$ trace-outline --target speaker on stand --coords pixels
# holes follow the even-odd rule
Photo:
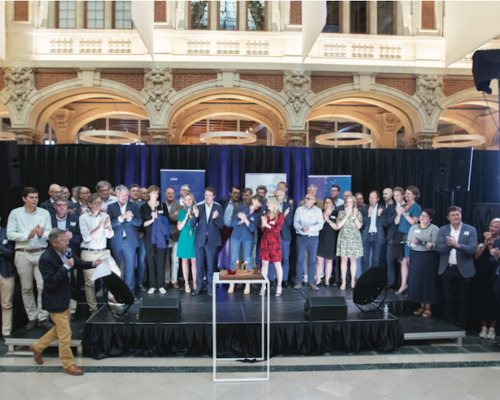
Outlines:
[[[470,191],[471,175],[473,156],[473,147],[469,148],[440,148],[440,164],[436,181],[436,189],[439,191],[451,191],[452,199],[452,205],[454,205],[454,199],[455,191]]]
[[[7,188],[21,185],[20,165],[18,153],[18,145],[16,141],[0,141],[0,188]]]

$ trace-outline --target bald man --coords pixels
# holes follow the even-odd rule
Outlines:
[[[59,185],[54,183],[54,184],[50,185],[48,193],[50,197],[49,198],[49,199],[44,202],[40,204],[40,207],[48,211],[52,214],[56,213],[55,209],[53,205],[55,201],[56,201],[59,196],[60,198],[62,194],[62,190]]]

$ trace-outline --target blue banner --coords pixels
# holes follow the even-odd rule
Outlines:
[[[165,201],[165,191],[168,187],[172,187],[176,190],[175,200],[179,200],[180,196],[180,190],[182,186],[187,184],[191,187],[191,192],[194,196],[197,202],[204,200],[205,178],[205,170],[164,170],[160,170],[161,178],[161,195],[162,201]]]
[[[351,191],[352,176],[348,175],[310,175],[308,178],[308,186],[313,184],[317,186],[317,192],[316,197],[322,200],[326,197],[330,197],[330,190],[332,185],[336,185],[340,186],[340,193],[339,198],[342,198],[343,191]]]

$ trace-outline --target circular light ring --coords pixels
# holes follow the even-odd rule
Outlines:
[[[315,142],[321,145],[344,146],[362,145],[371,143],[373,141],[370,134],[365,133],[345,132],[331,132],[333,133],[324,134],[320,135],[315,138]]]
[[[257,140],[257,136],[254,134],[244,132],[232,131],[220,131],[216,132],[208,132],[200,135],[200,141],[210,144],[228,145],[235,144],[244,144],[255,143]]]
[[[128,132],[119,131],[103,130],[92,130],[90,131],[84,131],[79,133],[79,139],[85,142],[99,144],[123,144],[138,143],[138,136]],[[115,138],[99,138],[99,136],[111,136]]]
[[[483,145],[485,142],[485,137],[478,135],[444,135],[433,138],[433,148],[448,147],[471,147]],[[457,140],[460,143],[456,143]]]
[[[15,134],[11,132],[1,131],[0,134],[0,141],[9,141],[16,140],[16,136]]]

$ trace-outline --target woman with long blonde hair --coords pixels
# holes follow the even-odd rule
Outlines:
[[[189,261],[191,261],[191,271],[193,282],[193,290],[197,290],[197,279],[196,258],[194,242],[196,227],[191,228],[189,222],[193,214],[193,208],[196,203],[195,196],[191,193],[187,193],[184,198],[184,208],[179,211],[177,227],[180,233],[177,249],[177,257],[182,258],[182,271],[184,280],[185,290],[186,294],[191,292],[191,288],[189,284]]]

